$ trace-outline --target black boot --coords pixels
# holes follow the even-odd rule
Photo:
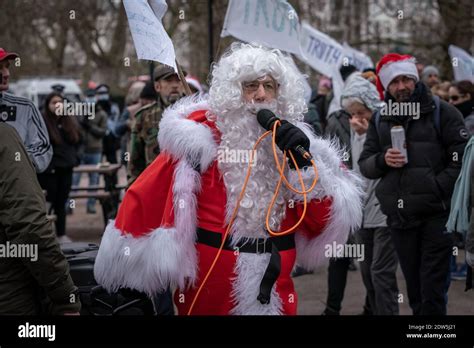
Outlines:
[[[326,307],[324,311],[323,311],[321,315],[326,316],[326,315],[329,316],[338,316],[340,315],[339,311],[337,311],[333,310],[328,307]]]

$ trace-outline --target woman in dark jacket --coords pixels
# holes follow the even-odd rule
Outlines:
[[[74,116],[68,116],[62,114],[64,98],[58,92],[53,92],[47,96],[44,107],[43,116],[48,130],[51,143],[53,146],[53,157],[49,167],[46,171],[38,175],[38,179],[42,188],[47,191],[47,201],[52,203],[52,207],[57,217],[56,224],[56,232],[61,242],[70,241],[65,233],[66,217],[65,206],[71,189],[73,168],[78,164],[78,159],[77,152],[80,139],[80,135],[79,126]]]
[[[472,82],[467,80],[455,82],[450,88],[449,91],[449,102],[457,108],[463,115],[466,127],[469,131],[471,135],[474,134],[474,86]]]

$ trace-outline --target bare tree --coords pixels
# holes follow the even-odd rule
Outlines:
[[[128,77],[148,73],[150,63],[137,60],[122,0],[82,0],[78,1],[32,0],[0,0],[1,46],[21,53],[21,67],[15,67],[15,78],[25,75],[71,75],[87,81],[92,78],[100,82],[106,82],[117,92],[123,92]],[[447,50],[450,43],[472,52],[474,48],[472,19],[473,7],[471,0],[310,0],[289,0],[300,18],[340,42],[346,41],[352,46],[368,53],[375,63],[383,54],[393,51],[412,54],[425,62],[439,65],[444,76],[451,77],[452,71]],[[178,58],[188,71],[204,82],[210,73],[209,56],[208,0],[167,0],[168,10],[163,20],[165,28],[174,42]],[[234,39],[230,37],[220,38],[229,0],[213,0],[213,54],[216,61]],[[309,66],[297,61],[303,72],[312,75],[318,75]]]
[[[119,84],[121,76],[117,73],[123,69],[125,65],[124,61],[127,57],[125,51],[127,40],[127,22],[124,8],[121,2],[107,1],[82,0],[73,7],[76,14],[74,20],[71,20],[71,26],[73,33],[86,57],[87,62],[92,63],[100,73],[99,77],[106,81],[113,87]]]
[[[452,67],[448,53],[448,48],[451,43],[464,49],[472,54],[474,50],[474,43],[473,39],[474,29],[473,25],[474,9],[473,1],[467,0],[438,0],[439,10],[444,34],[441,39],[442,57],[441,68],[445,75],[448,74],[452,77]]]

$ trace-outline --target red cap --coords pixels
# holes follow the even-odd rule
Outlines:
[[[0,48],[0,61],[9,60],[11,60],[19,57],[19,55],[15,53],[6,51],[2,48]]]

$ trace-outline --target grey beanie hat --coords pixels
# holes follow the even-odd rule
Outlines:
[[[422,72],[422,78],[428,77],[430,74],[434,74],[439,76],[439,69],[432,65],[429,65],[424,68]]]
[[[384,104],[380,99],[380,97],[375,85],[370,82],[362,77],[360,73],[356,73],[347,80],[345,85],[341,94],[341,105],[343,105],[345,99],[354,99],[360,102],[369,109],[373,112],[381,108]]]

